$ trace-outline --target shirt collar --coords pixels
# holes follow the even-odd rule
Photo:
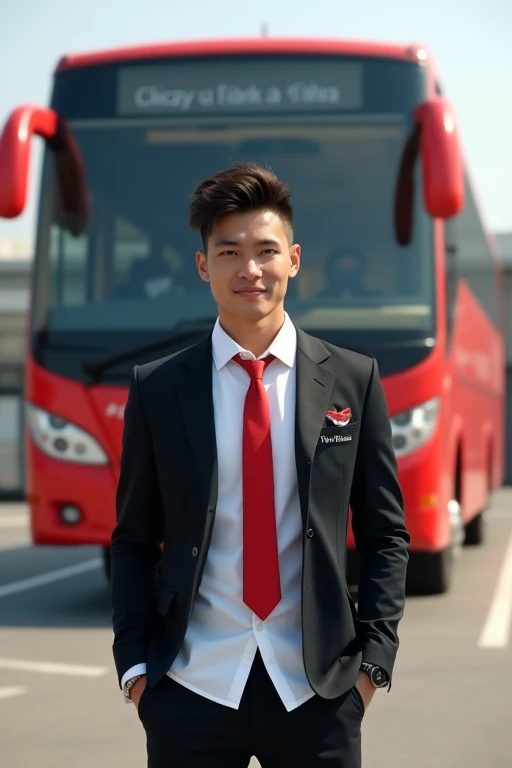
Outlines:
[[[280,330],[270,346],[258,359],[262,359],[271,353],[291,369],[294,365],[296,356],[297,336],[295,327],[286,312],[285,319]],[[245,352],[248,359],[255,359],[253,355],[238,344],[225,332],[217,318],[212,335],[212,349],[213,359],[218,372],[239,352]]]

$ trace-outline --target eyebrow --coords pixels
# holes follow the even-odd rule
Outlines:
[[[273,238],[264,238],[256,241],[256,245],[273,245],[279,247],[280,245],[279,241]],[[225,239],[221,239],[215,243],[215,247],[226,246],[239,246],[239,243],[235,240]]]

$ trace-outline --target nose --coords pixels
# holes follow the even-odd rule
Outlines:
[[[255,257],[249,257],[243,261],[239,274],[239,276],[246,279],[252,280],[256,278],[261,277],[262,273],[261,267]]]

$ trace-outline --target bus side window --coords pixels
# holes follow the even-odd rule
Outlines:
[[[456,228],[454,221],[449,219],[444,222],[445,256],[446,305],[446,317],[447,347],[449,350],[455,318],[457,283],[458,278],[457,269],[457,251]]]
[[[457,247],[457,265],[460,278],[465,279],[469,288],[494,326],[499,327],[496,274],[495,268],[470,185],[466,178],[465,201],[464,208],[459,215],[454,218],[454,225],[456,229]]]

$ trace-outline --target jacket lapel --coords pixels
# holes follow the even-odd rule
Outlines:
[[[330,353],[321,341],[305,333],[297,328],[297,384],[296,407],[295,448],[296,463],[301,510],[304,526],[307,522],[309,486],[311,468],[319,437],[329,407],[335,375],[321,365],[330,357]]]
[[[217,501],[218,483],[218,474],[212,384],[212,356],[211,333],[206,338],[192,347],[182,361],[182,375],[175,380],[178,399],[184,417],[183,419],[194,455],[200,483],[200,488],[205,507],[215,509]]]

